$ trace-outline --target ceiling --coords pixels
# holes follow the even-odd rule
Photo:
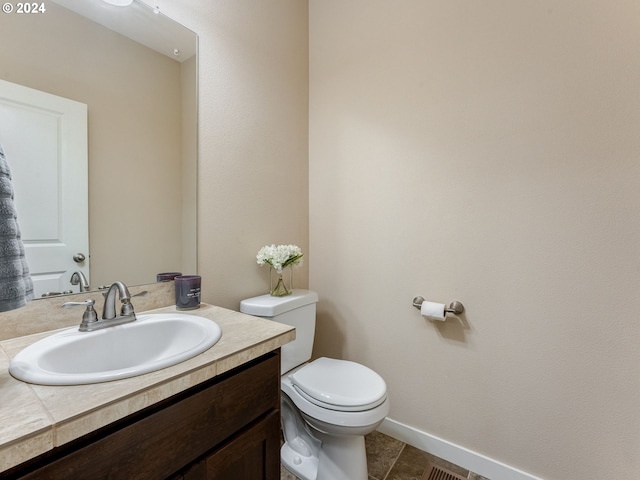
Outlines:
[[[54,2],[87,18],[169,57],[181,62],[196,54],[197,42],[194,42],[195,33],[180,25],[160,12],[158,8],[154,8],[140,0],[134,0],[130,6],[115,6],[100,0],[51,0]]]

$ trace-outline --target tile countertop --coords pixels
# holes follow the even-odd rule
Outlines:
[[[131,378],[96,384],[72,386],[46,386],[29,384],[15,379],[8,372],[10,359],[22,349],[54,332],[41,333],[0,341],[0,472],[124,417],[274,350],[295,339],[295,331],[293,327],[214,306],[204,304],[197,310],[179,312],[198,315],[215,320],[222,329],[222,337],[212,348],[193,358],[168,368]],[[174,306],[139,313],[176,313]]]

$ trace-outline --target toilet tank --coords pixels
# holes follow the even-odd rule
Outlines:
[[[281,375],[304,363],[311,358],[315,333],[317,293],[308,290],[294,289],[291,295],[280,297],[275,297],[268,294],[243,300],[240,304],[240,312],[264,318],[296,327],[296,338],[293,342],[283,345],[281,349]]]

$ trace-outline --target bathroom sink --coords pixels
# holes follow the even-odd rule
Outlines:
[[[26,382],[45,385],[73,385],[97,383],[131,377],[158,370],[182,362],[203,352],[215,344],[221,337],[221,329],[214,321],[195,315],[169,313],[165,314],[139,314],[136,321],[91,332],[79,332],[77,327],[66,329],[36,342],[19,352],[10,363],[10,373],[18,379]]]

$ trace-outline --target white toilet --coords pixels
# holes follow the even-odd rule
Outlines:
[[[374,430],[383,420],[390,410],[385,381],[374,371],[358,363],[342,360],[322,358],[307,363],[311,356],[315,332],[317,293],[311,291],[295,289],[291,295],[283,297],[274,297],[268,294],[244,300],[240,304],[240,312],[295,326],[297,339],[281,348],[282,425],[285,442],[281,450],[281,460],[285,467],[302,480],[367,480],[367,469],[364,436]]]

